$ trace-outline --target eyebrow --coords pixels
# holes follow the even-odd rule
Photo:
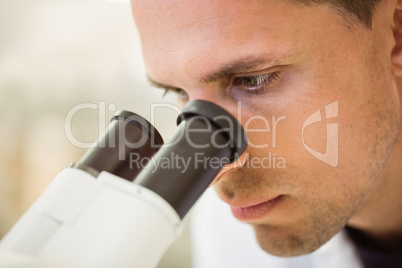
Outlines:
[[[152,78],[147,74],[146,76],[148,81],[152,87],[164,89],[169,90],[175,90],[179,88],[171,86],[158,82]]]
[[[253,71],[260,67],[262,65],[268,65],[273,66],[279,62],[283,61],[284,59],[288,59],[293,58],[299,54],[293,53],[289,53],[281,56],[268,55],[255,57],[246,57],[238,59],[230,63],[225,65],[217,71],[214,71],[209,74],[203,76],[198,80],[202,83],[210,83],[218,81],[222,79],[231,75]],[[153,79],[147,74],[147,78],[151,85],[158,88],[171,89],[176,89],[178,88],[158,82]],[[282,66],[285,64],[281,64]]]

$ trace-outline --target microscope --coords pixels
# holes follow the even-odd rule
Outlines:
[[[225,164],[233,163],[247,149],[247,137],[240,123],[228,112],[219,106],[205,100],[195,100],[187,103],[177,119],[178,126],[169,143],[164,144],[161,136],[151,124],[139,115],[126,111],[122,111],[112,118],[109,128],[78,162],[70,164],[59,173],[47,188],[0,242],[0,268],[7,268],[113,268],[155,268],[170,245],[181,233],[182,220],[207,188]]]

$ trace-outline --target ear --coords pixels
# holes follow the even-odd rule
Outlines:
[[[393,68],[393,72],[395,76],[402,76],[402,0],[397,0],[394,16],[394,23],[393,32],[395,40],[395,45],[392,51],[391,57],[392,57]]]

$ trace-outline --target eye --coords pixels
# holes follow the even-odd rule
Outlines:
[[[267,74],[261,75],[249,76],[235,77],[232,83],[233,88],[234,87],[241,88],[251,93],[259,93],[264,90],[268,88],[273,86],[274,82],[278,81],[280,77],[280,76],[278,72]]]
[[[163,97],[164,97],[169,94],[172,93],[176,95],[181,99],[183,99],[183,100],[188,98],[188,95],[186,91],[180,88],[173,88],[168,87],[170,88],[163,88],[164,92],[165,90]]]

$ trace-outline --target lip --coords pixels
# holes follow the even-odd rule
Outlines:
[[[243,221],[252,221],[259,220],[259,219],[267,217],[275,207],[283,198],[283,197],[284,196],[280,195],[276,197],[263,202],[258,203],[253,205],[237,206],[231,206],[231,209],[233,214],[238,220]]]

